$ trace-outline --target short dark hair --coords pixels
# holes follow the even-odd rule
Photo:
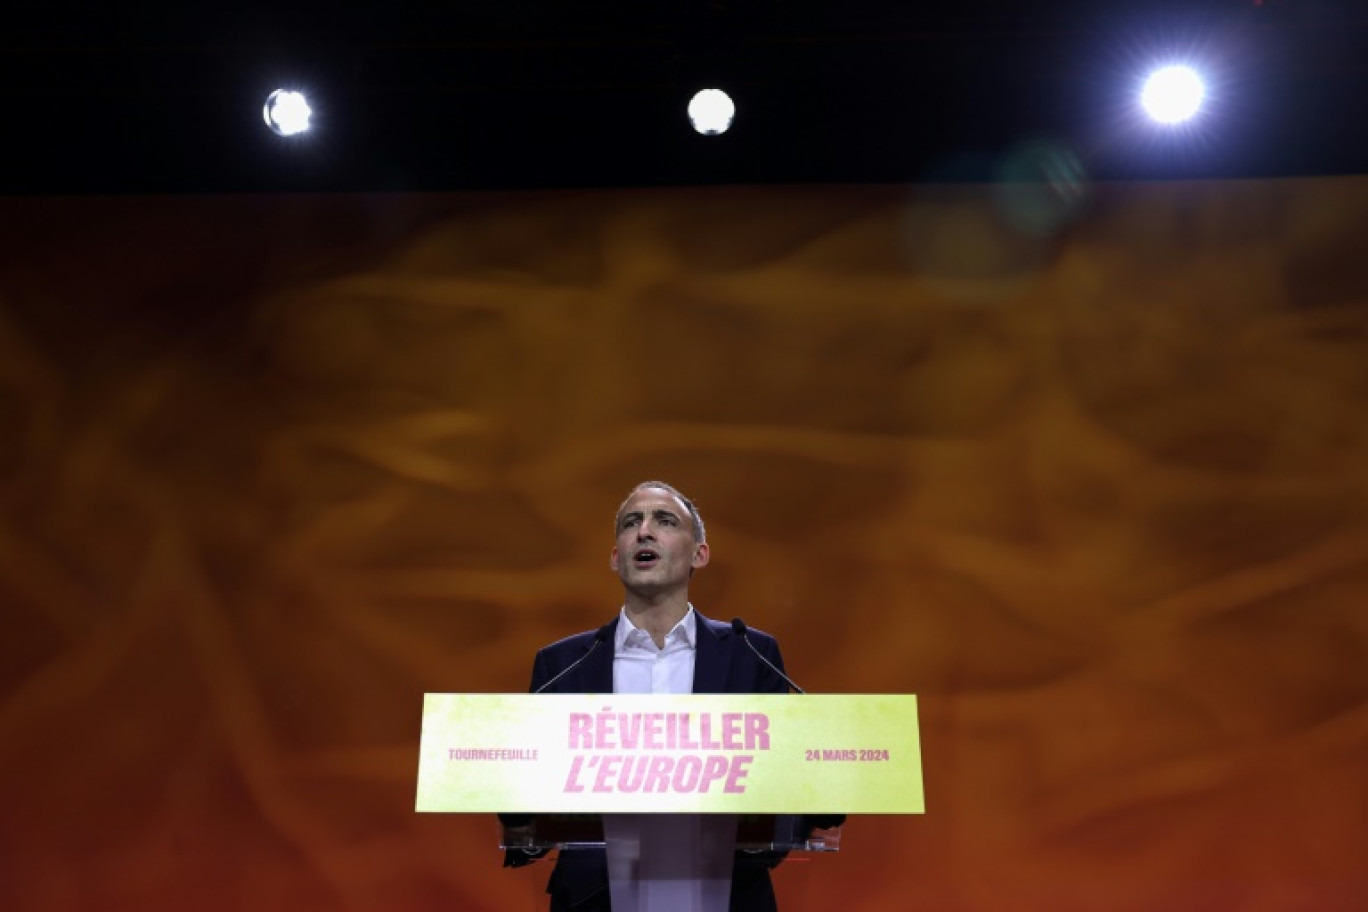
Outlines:
[[[681,501],[687,510],[692,520],[695,542],[706,543],[706,531],[704,522],[700,512],[693,501],[672,485],[658,480],[651,480],[638,483],[629,493],[628,498],[624,499],[623,504],[634,494],[643,489],[654,488],[663,490],[677,498]],[[621,504],[617,513],[621,514]]]

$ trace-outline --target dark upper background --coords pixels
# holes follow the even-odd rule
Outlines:
[[[1005,151],[1034,137],[1049,136],[1100,179],[1328,174],[1367,171],[1368,5],[1361,0],[965,0],[937,3],[792,0],[560,0],[552,3],[503,0],[192,4],[10,0],[0,31],[0,87],[5,115],[0,155],[0,192],[19,193],[384,190],[830,181],[982,180],[993,176]],[[1134,117],[1135,81],[1150,63],[1186,54],[1213,66],[1209,115],[1191,131],[1154,131]],[[304,139],[282,140],[265,130],[259,110],[266,94],[280,85],[307,89],[316,110],[315,129]],[[740,109],[731,133],[711,140],[693,134],[682,112],[692,91],[711,84],[728,88]]]

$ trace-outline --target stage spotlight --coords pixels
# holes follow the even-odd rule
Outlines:
[[[731,99],[724,91],[717,89],[704,89],[695,94],[688,105],[688,115],[695,130],[705,136],[714,136],[725,132],[730,126],[735,114],[735,106]]]
[[[266,125],[278,135],[288,137],[307,131],[312,112],[304,95],[299,92],[283,89],[277,89],[269,95],[263,108],[263,115]]]
[[[1141,96],[1141,104],[1152,119],[1160,124],[1177,124],[1188,120],[1194,116],[1201,106],[1205,93],[1203,82],[1196,72],[1189,67],[1180,65],[1171,65],[1154,71],[1146,81]]]

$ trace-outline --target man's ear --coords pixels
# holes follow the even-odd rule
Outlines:
[[[704,542],[697,545],[691,561],[691,567],[696,570],[706,566],[709,561],[710,555],[710,551],[708,543]]]
[[[610,570],[616,573],[617,571],[617,564],[618,550],[615,545],[611,550],[610,555]]]

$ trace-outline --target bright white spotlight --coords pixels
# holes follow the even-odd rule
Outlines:
[[[1203,82],[1195,71],[1186,66],[1174,65],[1161,68],[1152,73],[1146,82],[1141,97],[1141,103],[1152,119],[1163,124],[1175,124],[1188,120],[1196,114],[1202,103],[1205,93]]]
[[[693,126],[698,133],[707,136],[719,135],[729,129],[735,114],[735,106],[732,100],[724,91],[717,89],[704,89],[695,94],[688,105],[688,115]]]
[[[269,95],[263,108],[263,115],[266,125],[279,136],[292,136],[308,130],[310,117],[312,112],[304,95],[299,92],[283,89],[277,89]]]

